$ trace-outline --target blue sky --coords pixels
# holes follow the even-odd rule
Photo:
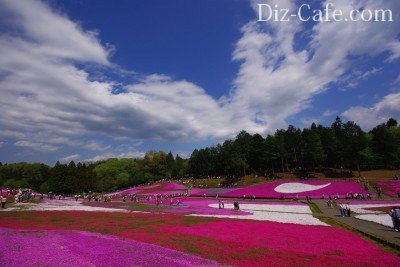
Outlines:
[[[257,4],[275,4],[295,12],[300,4],[305,3],[315,8],[322,8],[328,1],[257,0],[251,1],[228,0],[178,1],[61,1],[5,0],[0,2],[0,162],[23,161],[53,163],[58,160],[66,162],[104,159],[110,157],[142,157],[147,150],[165,150],[188,157],[193,149],[215,144],[236,135],[241,130],[266,135],[291,124],[301,128],[316,122],[329,126],[338,114],[345,120],[353,120],[367,130],[391,117],[400,119],[400,22],[400,3],[391,0],[329,1],[341,10],[384,8],[393,10],[394,22],[302,22],[298,20],[287,22],[257,22]]]

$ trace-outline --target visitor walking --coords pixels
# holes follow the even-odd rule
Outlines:
[[[345,216],[345,209],[343,204],[341,202],[339,205],[340,216],[343,217]]]
[[[395,219],[398,217],[398,216],[395,206],[389,213],[390,216],[392,220],[393,225],[393,229],[396,231],[398,231],[398,227],[397,222],[399,221]]]
[[[378,198],[381,198],[382,190],[379,186],[376,190],[378,195]]]
[[[1,205],[2,209],[5,209],[6,201],[6,197],[4,196],[0,196]]]
[[[396,231],[400,231],[400,207],[394,207],[389,214],[391,214],[390,215],[392,219],[393,225],[393,229]]]

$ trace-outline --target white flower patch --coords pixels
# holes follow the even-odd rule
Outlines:
[[[31,203],[17,203],[12,207],[3,210],[6,211],[10,211],[17,210],[24,211],[28,210],[35,211],[91,211],[114,212],[128,212],[127,210],[123,209],[112,208],[100,207],[86,206],[81,204],[81,202],[74,201],[68,200],[52,200],[37,204]]]
[[[309,207],[305,205],[299,205],[259,204],[240,204],[240,210],[252,213],[249,215],[224,215],[192,214],[187,216],[215,217],[220,218],[241,219],[245,219],[263,221],[269,221],[283,223],[289,223],[305,225],[318,225],[329,226],[316,218],[312,216],[312,213]],[[233,204],[225,204],[225,209],[233,209]],[[209,207],[218,208],[218,204],[210,204]]]
[[[356,215],[355,218],[372,222],[376,223],[392,228],[393,226],[392,218],[387,214],[364,214],[362,215]]]
[[[351,205],[350,203],[349,208],[354,212],[360,214],[380,214],[385,213],[381,211],[367,210],[367,208],[386,207],[391,207],[399,205],[400,204],[365,204]]]
[[[123,209],[109,208],[102,207],[82,206],[59,206],[43,205],[40,205],[36,206],[25,206],[24,210],[41,211],[88,211],[92,212],[96,211],[107,212],[127,212],[129,211]]]
[[[299,213],[312,214],[311,210],[310,210],[309,206],[305,205],[292,205],[266,204],[240,204],[240,210],[253,212],[254,211],[265,211],[280,212],[295,213]],[[225,208],[230,209],[234,209],[233,204],[225,204]],[[218,208],[218,204],[210,204],[209,207],[216,208]]]
[[[279,185],[278,185],[274,190],[279,193],[300,193],[305,192],[318,190],[326,187],[332,184],[330,183],[328,183],[324,185],[314,185],[302,183],[284,183]]]
[[[255,220],[262,221],[267,221],[283,223],[290,223],[304,225],[316,225],[329,226],[311,215],[312,214],[285,213],[277,212],[261,211],[252,211],[253,214],[249,215],[225,215],[191,214],[186,216],[212,217],[222,218],[239,219]]]

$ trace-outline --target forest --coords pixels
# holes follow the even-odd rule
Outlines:
[[[383,168],[398,169],[400,165],[400,127],[395,119],[390,119],[385,123],[378,125],[368,132],[364,132],[357,124],[351,121],[344,123],[338,116],[330,127],[313,124],[308,128],[300,129],[293,126],[278,130],[272,135],[263,136],[259,134],[252,135],[244,131],[240,132],[235,139],[225,141],[215,146],[194,150],[188,160],[162,151],[150,151],[142,158],[109,159],[102,161],[89,163],[85,162],[63,164],[58,161],[53,167],[40,163],[22,163],[0,164],[0,187],[19,188],[30,187],[41,192],[70,193],[94,191],[99,192],[105,192],[164,179],[179,179],[185,177],[224,177],[228,180],[237,178],[247,174],[256,174],[262,176],[272,176],[276,173],[289,171],[298,174],[300,178],[307,173],[318,170],[345,169],[356,171]]]

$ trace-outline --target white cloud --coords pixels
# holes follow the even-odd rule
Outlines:
[[[17,27],[27,39],[30,39],[35,52],[39,53],[43,56],[65,59],[70,59],[84,61],[89,61],[102,64],[110,64],[108,60],[109,51],[102,46],[98,40],[97,35],[95,31],[84,31],[79,24],[73,22],[64,14],[57,13],[44,4],[40,1],[24,0],[17,1],[9,0],[3,0],[0,5],[2,10],[0,14],[7,17],[7,22],[13,27]]]
[[[21,147],[30,148],[38,151],[47,152],[54,152],[60,149],[61,147],[37,142],[33,142],[25,140],[21,140],[14,143],[14,146]]]
[[[1,99],[0,127],[5,130],[0,133],[8,137],[17,139],[16,146],[53,151],[60,149],[59,145],[78,146],[94,151],[108,151],[108,146],[95,141],[87,143],[76,141],[77,137],[98,135],[135,140],[189,140],[211,138],[222,139],[233,136],[242,129],[252,132],[266,133],[285,126],[287,118],[307,108],[315,95],[325,91],[328,84],[336,82],[354,65],[349,58],[364,55],[375,56],[387,50],[389,60],[394,61],[398,56],[398,35],[400,26],[397,20],[388,28],[385,23],[319,23],[310,31],[312,40],[306,50],[298,51],[294,49],[295,36],[304,30],[304,25],[299,22],[289,23],[264,23],[250,22],[242,28],[243,35],[236,44],[232,58],[240,63],[240,68],[230,93],[217,101],[202,88],[186,80],[176,81],[165,75],[157,74],[145,76],[136,83],[122,86],[118,82],[90,76],[88,69],[82,65],[97,63],[100,69],[113,67],[109,60],[110,49],[101,43],[96,33],[83,30],[81,26],[63,14],[56,13],[42,2],[0,0],[0,14],[7,25],[0,25],[9,29],[0,36],[0,83]],[[389,7],[399,14],[399,5],[385,1],[354,1],[336,0],[331,2],[343,10],[350,10],[355,6],[359,8]],[[278,1],[264,1],[295,10],[296,6],[292,0]],[[142,152],[107,152],[99,156],[141,155]],[[112,91],[121,87],[125,90],[116,95]],[[253,7],[258,1],[252,1]]]
[[[111,146],[105,146],[101,143],[96,141],[90,141],[84,145],[83,148],[93,151],[104,151],[111,148]]]
[[[95,162],[108,159],[111,158],[119,158],[117,159],[126,158],[142,158],[145,156],[145,152],[141,151],[128,151],[130,152],[118,153],[119,154],[113,153],[107,153],[103,154],[84,160],[86,162]]]
[[[350,23],[344,21],[332,23],[319,23],[314,26],[312,35],[311,50],[295,51],[293,47],[295,35],[303,30],[303,24],[275,22],[262,24],[250,22],[243,29],[243,37],[238,41],[234,55],[234,59],[242,62],[232,95],[232,100],[235,111],[239,110],[241,117],[250,114],[257,114],[258,118],[269,131],[286,126],[285,119],[308,107],[314,96],[326,90],[327,85],[339,81],[341,77],[353,67],[356,62],[351,62],[350,58],[356,58],[363,55],[374,56],[386,51],[390,51],[390,58],[397,53],[393,45],[385,45],[389,43],[396,43],[400,25],[398,21],[391,23],[389,27],[383,23],[356,22]],[[337,0],[332,2],[336,8],[348,12],[354,8],[374,9],[379,8],[391,8],[394,13],[400,12],[400,6],[394,2],[380,1],[353,1]],[[272,6],[276,4],[281,8],[287,8],[295,12],[296,8],[292,1],[261,1]],[[381,69],[374,68],[360,75],[359,79],[365,79],[379,72]],[[254,5],[260,1],[252,1]]]
[[[394,82],[394,84],[400,83],[400,73]]]
[[[400,119],[400,93],[394,93],[386,96],[382,99],[369,108],[360,106],[352,107],[345,111],[342,115],[349,120],[356,121],[364,129],[369,130],[378,124],[386,122],[388,119],[392,118]]]
[[[72,154],[74,155],[67,156],[63,158],[60,158],[59,161],[61,162],[68,163],[72,161],[76,161],[80,156],[80,154]]]
[[[324,112],[322,116],[324,117],[328,117],[334,115],[338,113],[336,110],[331,110],[329,109],[325,111]]]

